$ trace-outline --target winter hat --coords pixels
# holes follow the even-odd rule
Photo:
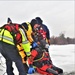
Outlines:
[[[12,23],[12,21],[9,17],[7,20],[7,23]]]
[[[25,23],[20,24],[25,27],[26,30],[28,30],[28,25],[24,22]]]
[[[42,24],[43,20],[39,17],[34,18],[38,21],[38,24]]]
[[[32,27],[33,28],[35,24],[38,24],[38,21],[36,19],[32,19],[30,23]]]

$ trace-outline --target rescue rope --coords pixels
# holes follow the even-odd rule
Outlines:
[[[34,62],[36,62],[40,60],[44,57],[45,54],[43,53],[42,57],[33,61]]]

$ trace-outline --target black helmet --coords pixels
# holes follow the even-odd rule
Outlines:
[[[12,21],[9,17],[7,20],[7,23],[12,23]]]
[[[42,24],[43,20],[39,17],[34,18],[38,21],[38,24]]]
[[[27,22],[26,24],[25,22],[20,25],[24,26],[25,29],[28,30],[28,27]]]

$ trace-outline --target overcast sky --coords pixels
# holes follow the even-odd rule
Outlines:
[[[65,34],[65,37],[69,37],[73,38],[75,37],[74,32],[74,15],[75,17],[74,12],[74,2],[73,0],[71,1],[58,1],[60,0],[54,1],[49,1],[43,0],[45,1],[0,1],[0,24],[1,26],[6,23],[7,23],[7,19],[9,16],[12,20],[12,22],[16,23],[20,23],[28,21],[30,22],[31,20],[32,19],[38,16],[41,17],[44,23],[45,24],[47,25],[50,31],[52,37],[53,35],[55,36],[59,36],[59,35],[61,32]]]

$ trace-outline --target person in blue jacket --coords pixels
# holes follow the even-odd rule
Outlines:
[[[44,23],[43,25],[43,20],[39,17],[34,18],[37,20],[39,25],[42,26],[43,30],[46,32],[46,36],[48,44],[50,45],[50,32],[48,28]]]

